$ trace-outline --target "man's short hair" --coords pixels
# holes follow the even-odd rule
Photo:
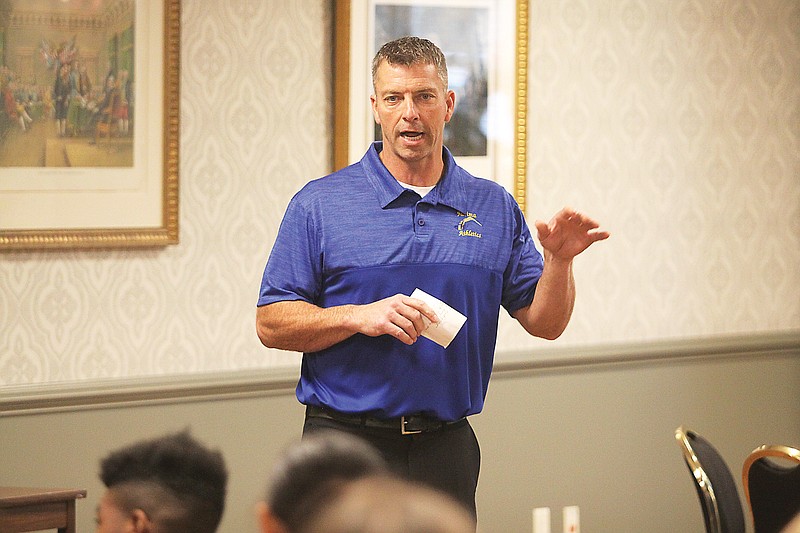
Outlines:
[[[326,502],[338,489],[339,484],[369,475],[388,472],[388,466],[380,453],[365,441],[349,434],[333,430],[317,430],[289,448],[273,468],[266,497],[266,502],[273,516],[277,517],[290,532],[298,531],[309,518],[315,514],[315,510]]]
[[[148,440],[143,440],[110,453],[100,464],[100,478],[107,488],[110,498],[117,507],[126,512],[141,508],[152,522],[159,524],[159,531],[170,533],[182,532],[213,533],[217,529],[224,510],[228,474],[221,452],[210,450],[191,437],[188,431]]]
[[[380,65],[384,61],[390,65],[400,66],[425,65],[434,65],[446,91],[448,87],[448,75],[446,61],[444,54],[432,41],[423,38],[412,36],[406,36],[386,43],[379,50],[372,61],[372,79],[374,88],[377,71]]]

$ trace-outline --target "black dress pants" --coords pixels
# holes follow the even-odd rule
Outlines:
[[[476,437],[468,421],[464,420],[435,430],[411,435],[404,435],[397,429],[366,427],[355,424],[307,415],[302,434],[307,435],[312,432],[326,429],[341,431],[360,437],[376,448],[384,457],[395,472],[413,481],[420,482],[449,494],[464,505],[476,517],[475,496],[480,466],[480,448]]]

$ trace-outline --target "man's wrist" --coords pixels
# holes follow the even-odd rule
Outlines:
[[[337,307],[335,312],[337,313],[337,321],[344,330],[352,333],[356,333],[360,332],[360,325],[357,316],[357,306],[353,304],[345,304]]]
[[[554,268],[559,268],[570,269],[573,263],[574,257],[564,258],[560,257],[545,249],[544,252],[544,260],[545,266],[551,266]]]

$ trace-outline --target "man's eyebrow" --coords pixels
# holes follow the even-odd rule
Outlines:
[[[436,92],[436,87],[432,85],[428,86],[414,89],[411,92],[414,94],[433,92]],[[399,88],[388,88],[383,91],[382,94],[401,94],[407,92],[403,89]]]

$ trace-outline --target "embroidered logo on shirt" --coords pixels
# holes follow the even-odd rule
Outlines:
[[[482,234],[474,230],[474,225],[481,227],[483,226],[479,221],[476,214],[472,213],[468,213],[456,212],[461,219],[456,227],[460,237],[470,237],[481,238]]]

